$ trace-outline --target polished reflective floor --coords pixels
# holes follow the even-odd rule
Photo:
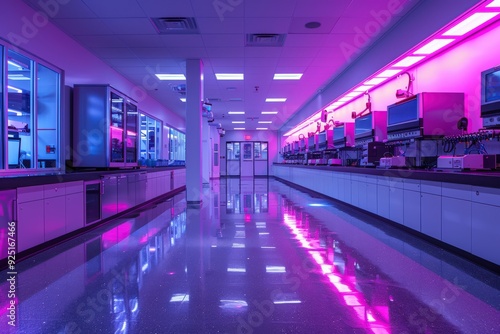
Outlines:
[[[1,272],[0,298],[1,314],[0,333],[260,333],[373,333],[377,334],[444,333],[500,333],[500,279],[498,275],[371,217],[325,199],[312,196],[274,180],[260,179],[229,179],[214,182],[204,189],[203,205],[187,206],[183,193],[153,207],[92,231],[17,264],[17,295],[16,328],[8,325],[6,272]]]

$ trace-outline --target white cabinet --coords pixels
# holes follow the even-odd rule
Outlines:
[[[66,202],[65,209],[65,233],[69,233],[74,231],[80,228],[84,227],[84,196],[83,192],[79,192],[71,194],[67,194],[65,198]]]
[[[17,251],[20,252],[40,244],[44,242],[44,199],[32,201],[29,202],[18,203],[17,209],[18,225],[18,232]]]
[[[442,226],[442,209],[441,196],[422,192],[420,202],[420,210],[421,232],[434,238],[440,240],[442,236],[441,232]]]
[[[487,260],[500,265],[500,225],[498,217],[500,217],[500,207],[486,204],[477,203],[473,202],[472,205],[472,240],[471,253]]]
[[[390,216],[389,218],[396,223],[403,224],[404,220],[404,190],[401,188],[389,187],[389,192]]]
[[[390,192],[389,187],[378,183],[377,188],[377,214],[380,216],[385,218],[390,219]]]
[[[420,186],[420,180],[405,179],[403,180],[404,192],[403,200],[404,202],[404,219],[403,221],[404,225],[414,230],[418,231],[422,230],[420,225],[421,221],[420,214],[421,201]]]
[[[65,234],[65,223],[66,215],[65,210],[66,200],[64,195],[58,196],[44,199],[44,219],[45,229],[44,233],[46,241],[56,238]]]
[[[471,202],[466,200],[447,197],[442,197],[442,241],[466,251],[471,252],[471,213],[472,211]]]

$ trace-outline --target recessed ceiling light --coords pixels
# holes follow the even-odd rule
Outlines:
[[[389,78],[397,74],[403,70],[401,69],[388,69],[377,75],[376,77],[385,78]]]
[[[238,115],[245,114],[245,112],[243,111],[229,111],[228,114],[234,115]]]
[[[369,80],[364,83],[364,85],[377,85],[388,79],[386,78],[374,78],[370,80]]]
[[[232,121],[233,124],[243,124],[246,122],[244,121]]]
[[[480,13],[475,13],[466,19],[456,25],[444,33],[443,32],[443,36],[462,36],[489,20],[496,16],[500,13],[496,12],[492,13],[484,13],[478,12]]]
[[[184,74],[155,74],[159,80],[186,80],[186,78]]]
[[[215,73],[217,80],[244,80],[244,74],[242,73]]]
[[[288,99],[286,98],[266,98],[265,102],[284,102]]]
[[[312,22],[307,22],[305,25],[306,28],[311,29],[315,29],[320,27],[321,25],[321,23],[316,21],[310,21]]]
[[[181,98],[179,99],[183,102],[186,102],[186,98]]]
[[[234,130],[245,130],[245,128],[234,128]]]
[[[303,74],[301,73],[275,73],[273,79],[276,80],[300,80]]]
[[[263,115],[268,114],[266,115],[278,114],[278,111],[262,111],[261,114],[265,114]]]
[[[425,56],[408,56],[392,66],[397,67],[408,67],[415,64],[416,63],[425,58]]]
[[[258,127],[258,128],[255,129],[257,130],[268,130],[268,128],[262,128]]]
[[[258,123],[263,124],[272,124],[272,121],[258,121]]]
[[[455,39],[434,39],[413,53],[416,54],[422,54],[426,55],[431,54],[438,50],[455,41]]]
[[[353,88],[353,92],[365,92],[370,89],[373,88],[372,86],[362,85],[358,87],[354,89]]]
[[[490,7],[488,8],[495,7],[500,7],[500,0],[495,0],[493,1],[485,7]]]

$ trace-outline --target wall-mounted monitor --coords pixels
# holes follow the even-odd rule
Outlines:
[[[355,119],[355,138],[359,138],[373,135],[373,113],[369,114]]]
[[[404,101],[388,106],[387,115],[387,120],[388,130],[408,128],[416,128],[420,127],[420,116],[417,96],[416,96]]]
[[[481,117],[487,117],[492,115],[496,115],[500,114],[500,66],[499,66],[483,71],[481,74]]]

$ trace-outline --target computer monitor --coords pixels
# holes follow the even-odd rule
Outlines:
[[[21,139],[19,138],[8,138],[8,162],[9,168],[19,168],[20,149],[21,145]]]

